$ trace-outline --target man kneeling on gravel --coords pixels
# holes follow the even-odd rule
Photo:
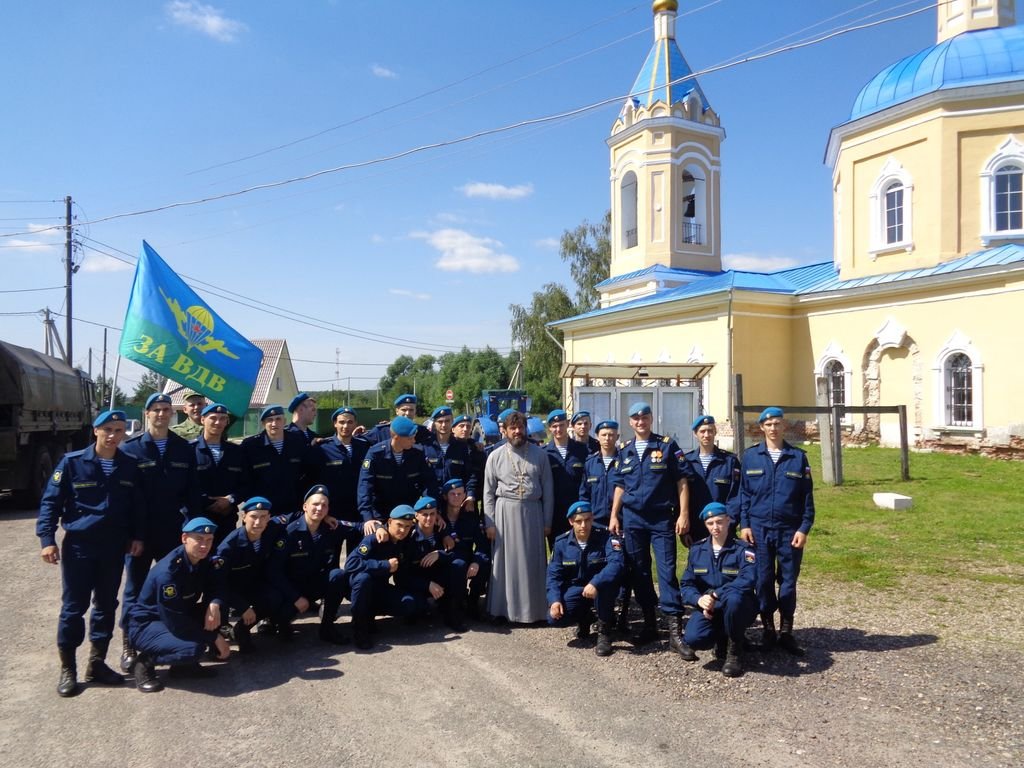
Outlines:
[[[684,604],[696,607],[685,628],[683,647],[680,653],[684,660],[695,662],[698,658],[694,650],[715,647],[715,658],[725,658],[721,673],[729,678],[742,675],[741,653],[746,629],[753,623],[759,609],[755,589],[757,575],[754,548],[729,533],[731,521],[725,505],[713,502],[706,505],[700,516],[711,535],[690,547],[687,566],[681,580],[681,592]]]
[[[598,636],[595,652],[598,656],[609,656],[612,652],[610,633],[614,617],[614,605],[621,581],[624,561],[622,540],[602,526],[594,526],[592,509],[589,502],[579,500],[570,506],[566,515],[572,528],[556,538],[547,571],[546,589],[549,606],[548,622],[553,626],[565,626],[572,622],[578,623],[577,638],[584,639],[591,637],[591,626],[596,610],[598,623]]]

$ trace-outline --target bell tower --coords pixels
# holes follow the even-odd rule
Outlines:
[[[949,0],[938,5],[938,18],[937,41],[939,43],[964,32],[991,28],[1013,26],[1015,22],[1015,0]]]
[[[652,8],[654,15],[654,44],[606,140],[610,149],[612,277],[658,265],[672,268],[721,272],[720,199],[720,148],[726,134],[675,41],[678,0],[655,0]]]

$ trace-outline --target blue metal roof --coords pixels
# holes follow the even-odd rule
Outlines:
[[[1013,243],[974,252],[954,260],[930,267],[894,272],[840,281],[832,262],[824,262],[768,273],[729,270],[721,273],[711,273],[688,284],[610,307],[599,309],[549,324],[555,326],[568,321],[601,316],[638,308],[693,298],[727,291],[731,288],[744,291],[802,296],[811,294],[840,291],[960,272],[987,267],[1007,265],[1024,262],[1024,245]]]
[[[606,279],[595,285],[598,289],[650,275],[652,279],[674,279],[703,278],[720,272],[681,269],[668,267],[661,265],[653,265],[645,268]]]
[[[668,83],[693,74],[675,40],[669,38],[656,40],[630,92],[636,104],[648,107],[659,101],[670,105],[684,101],[694,90],[700,96],[703,111],[709,109],[709,104],[695,78],[690,78],[669,87]]]
[[[905,58],[882,70],[863,87],[854,103],[850,119],[855,120],[864,116],[936,91],[967,86],[1008,82],[1024,79],[1024,27],[1018,25],[962,33]]]

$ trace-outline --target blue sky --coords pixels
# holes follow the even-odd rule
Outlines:
[[[353,0],[79,3],[39,0],[0,6],[5,107],[0,127],[0,235],[5,292],[63,285],[63,232],[38,230],[62,221],[64,195],[72,195],[81,222],[208,197],[369,160],[626,95],[653,41],[651,2],[376,2]],[[294,358],[296,371],[301,388],[330,388],[339,351],[341,386],[370,387],[397,355],[488,345],[509,349],[508,303],[525,301],[547,281],[570,281],[556,249],[561,231],[602,215],[609,205],[607,136],[619,105],[610,105],[575,117],[235,197],[82,226],[75,294],[76,318],[121,327],[133,268],[95,251],[136,255],[145,238],[176,271],[241,295],[245,302],[401,340],[355,338],[351,333],[311,327],[199,291],[225,320],[249,338],[285,337]],[[861,86],[886,65],[935,42],[935,10],[699,78],[728,135],[723,147],[723,247],[727,267],[767,270],[831,259],[831,177],[822,160],[829,129],[845,120]],[[683,0],[676,33],[683,53],[696,71],[845,26],[929,7],[930,1],[876,0]],[[1,313],[63,310],[63,290],[0,293]],[[39,349],[43,332],[39,316],[2,315],[0,338]],[[90,345],[98,359],[103,329],[83,322],[75,325],[75,361],[87,368]],[[121,386],[129,392],[142,370],[129,364]]]

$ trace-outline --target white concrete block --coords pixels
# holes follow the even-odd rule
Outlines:
[[[897,510],[910,509],[912,506],[912,497],[895,493],[874,493],[873,500],[876,506],[885,509]]]

